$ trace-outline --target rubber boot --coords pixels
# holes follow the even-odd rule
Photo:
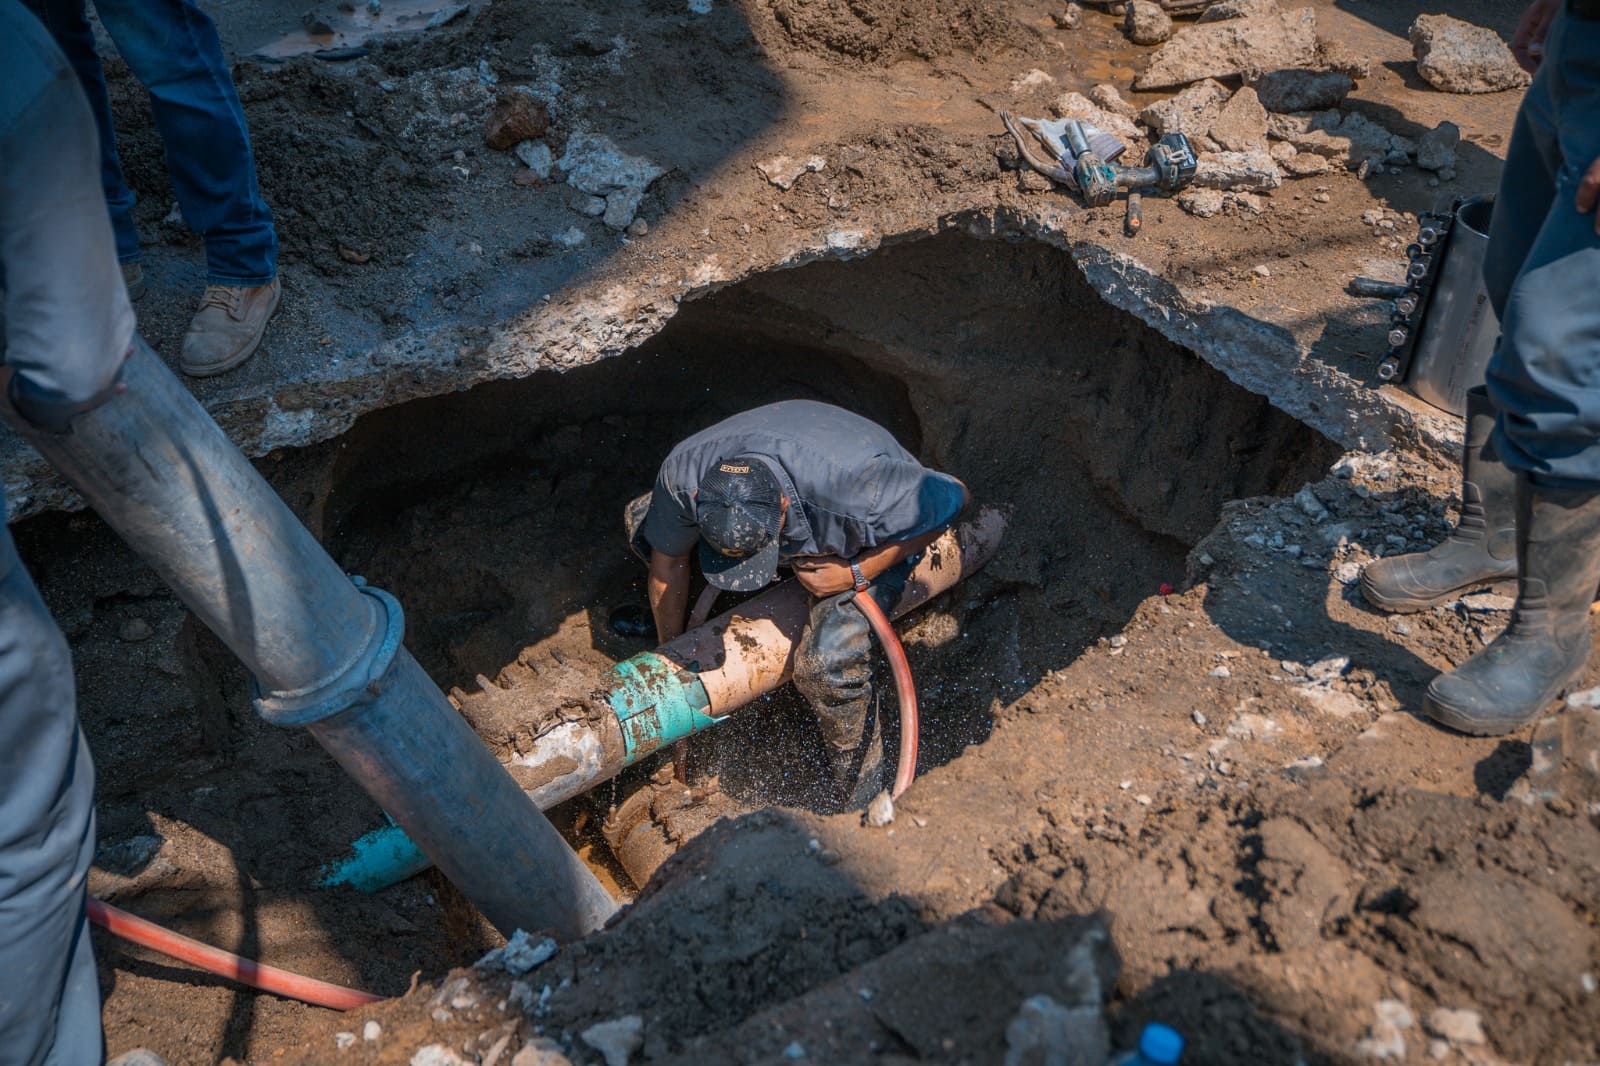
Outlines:
[[[1484,386],[1468,391],[1460,521],[1448,538],[1428,551],[1377,559],[1364,569],[1360,583],[1364,598],[1373,606],[1386,612],[1405,613],[1423,610],[1480,587],[1516,577],[1515,505],[1515,475],[1501,462],[1490,441],[1496,419]]]
[[[1566,688],[1583,677],[1591,647],[1589,611],[1600,582],[1600,490],[1556,490],[1540,488],[1520,478],[1517,487],[1517,548],[1520,571],[1517,601],[1507,630],[1456,670],[1433,679],[1423,705],[1431,718],[1461,732],[1486,736],[1504,735],[1536,719]]]

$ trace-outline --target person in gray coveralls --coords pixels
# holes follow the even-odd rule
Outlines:
[[[1537,0],[1527,10],[1511,45],[1521,63],[1536,74],[1518,112],[1492,219],[1483,275],[1503,331],[1483,388],[1469,395],[1461,524],[1450,538],[1426,553],[1382,559],[1368,567],[1361,582],[1368,600],[1386,610],[1419,610],[1495,580],[1516,576],[1519,591],[1511,623],[1501,635],[1460,667],[1432,681],[1424,708],[1436,721],[1477,736],[1507,734],[1538,718],[1564,690],[1583,678],[1590,652],[1589,608],[1600,582],[1600,215],[1600,0]]]
[[[630,504],[625,523],[634,551],[649,562],[648,594],[659,640],[668,641],[684,631],[692,555],[712,587],[742,592],[758,590],[775,580],[779,566],[789,568],[814,599],[809,622],[797,648],[794,682],[816,712],[842,809],[860,809],[882,788],[882,739],[875,711],[870,627],[860,610],[847,603],[853,589],[863,584],[886,611],[896,603],[921,552],[957,518],[970,500],[965,485],[953,476],[926,469],[881,426],[838,407],[797,399],[768,405],[730,417],[684,440],[665,458],[652,491]]]
[[[86,878],[94,850],[93,765],[76,717],[74,680],[69,651],[6,531],[0,532],[0,1064],[94,1064],[103,1061],[99,990],[86,916]],[[77,79],[39,22],[12,0],[0,0],[0,316],[3,399],[20,417],[51,431],[68,433],[73,418],[112,396],[135,330],[98,181],[98,146],[94,122]]]

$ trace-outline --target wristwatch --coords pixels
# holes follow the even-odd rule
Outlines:
[[[852,560],[849,564],[849,567],[856,591],[864,591],[868,586],[868,582],[858,563]]]

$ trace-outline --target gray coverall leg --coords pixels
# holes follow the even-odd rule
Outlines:
[[[0,1064],[79,1066],[101,1062],[104,1057],[98,982],[85,912],[87,874],[94,852],[93,765],[75,713],[75,688],[68,646],[15,552],[9,531],[0,531],[0,649]]]
[[[1595,230],[1595,214],[1579,215],[1574,200],[1583,171],[1600,155],[1600,22],[1562,12],[1550,31],[1544,60],[1519,110],[1493,215],[1484,271],[1489,294],[1502,323],[1502,339],[1488,369],[1488,390],[1499,417],[1495,443],[1507,466],[1541,486],[1552,488],[1600,488],[1600,239]]]

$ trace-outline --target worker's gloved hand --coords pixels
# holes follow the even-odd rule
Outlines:
[[[1596,158],[1588,167],[1580,181],[1576,195],[1576,206],[1579,213],[1586,214],[1592,212],[1596,213],[1595,227],[1597,234],[1600,234],[1600,213],[1595,211],[1597,204],[1600,200],[1600,158]]]
[[[818,556],[793,560],[792,564],[796,577],[808,592],[819,598],[836,595],[854,588],[854,580],[847,561],[837,556]]]

